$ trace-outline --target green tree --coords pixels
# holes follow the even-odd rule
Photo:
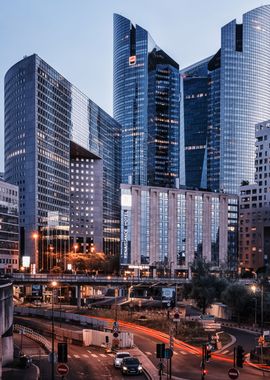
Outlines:
[[[245,320],[248,315],[249,315],[252,308],[252,302],[253,298],[251,294],[247,288],[243,285],[235,283],[236,284],[231,284],[222,292],[221,297],[222,302],[223,302],[230,307],[233,313],[237,318],[239,323],[245,316]]]

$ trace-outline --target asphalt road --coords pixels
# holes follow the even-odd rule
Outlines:
[[[175,348],[172,363],[172,375],[178,377],[190,380],[198,380],[201,376],[201,372],[200,368],[201,358],[199,354],[191,353],[184,349]],[[228,370],[233,367],[233,349],[228,354],[223,357],[217,358],[212,357],[210,361],[206,366],[208,373],[205,380],[228,380]],[[134,334],[136,344],[149,358],[157,367],[159,360],[155,357],[156,343],[165,342],[157,336],[158,337],[149,336],[145,333],[136,331],[134,329],[130,329]],[[239,370],[240,374],[240,379],[245,380],[254,380],[262,378],[270,378],[270,373],[264,373],[248,366],[244,366],[244,368]],[[245,338],[245,332],[240,332],[238,336],[242,335],[242,339],[248,342],[251,338],[249,332]]]
[[[109,355],[97,349],[91,349],[84,347],[70,346],[69,351],[69,364],[71,368],[70,374],[67,376],[67,380],[80,379],[89,379],[93,380],[108,379],[123,379],[120,372],[113,367],[113,358]],[[174,355],[172,361],[172,372],[173,376],[179,377],[190,380],[197,380],[201,378],[201,372],[200,368],[201,358],[199,354],[183,347],[175,347]],[[134,333],[135,342],[139,349],[143,351],[156,367],[159,361],[155,356],[156,343],[166,342],[168,346],[168,340],[161,334],[157,332],[150,334],[144,327],[124,327],[123,330],[128,330]],[[233,365],[233,348],[229,348],[224,356],[212,357],[211,361],[207,364],[208,373],[205,380],[228,380],[228,371]],[[225,329],[230,333],[238,338],[237,344],[242,345],[247,352],[254,344],[254,335],[247,332],[235,329]],[[262,378],[270,378],[270,373],[263,373],[246,365],[240,372],[240,379],[245,380],[254,380]],[[44,371],[49,373],[47,357]],[[38,323],[50,323],[43,319]],[[50,377],[41,377],[44,379],[50,379]],[[162,379],[167,379],[165,374]],[[39,320],[35,319],[35,325]],[[145,377],[137,377],[137,379],[141,379]],[[81,327],[76,326],[77,330]]]

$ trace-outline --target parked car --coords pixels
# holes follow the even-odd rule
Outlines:
[[[138,374],[142,373],[143,370],[142,365],[138,359],[134,357],[127,357],[122,360],[121,368],[122,374]]]
[[[128,358],[131,357],[131,356],[129,352],[118,352],[115,356],[114,361],[114,365],[116,368],[120,368],[123,360],[124,358]]]

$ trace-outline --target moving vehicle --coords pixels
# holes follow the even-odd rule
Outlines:
[[[116,355],[114,359],[114,364],[115,368],[120,368],[123,360],[124,358],[128,358],[131,357],[130,353],[128,352],[119,352],[117,353],[116,354]]]
[[[141,364],[139,360],[137,358],[133,357],[127,357],[122,360],[121,368],[122,374],[138,374],[142,373],[143,369]]]

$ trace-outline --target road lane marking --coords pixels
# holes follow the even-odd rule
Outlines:
[[[80,356],[76,354],[74,354],[72,355],[76,358],[80,358]]]
[[[183,355],[187,355],[187,353],[183,351],[181,351],[179,352]]]
[[[71,359],[73,357],[70,355],[68,355],[68,358]]]
[[[106,355],[101,353],[100,356],[103,357],[108,357]]]
[[[174,351],[174,355],[179,355],[178,352]]]
[[[98,355],[92,353],[91,356],[95,358],[98,358]]]
[[[152,355],[152,353],[150,352],[144,352],[148,355]]]
[[[86,351],[89,352],[91,355],[91,351],[89,350]]]
[[[83,357],[88,358],[90,357],[86,354],[83,354]]]
[[[107,354],[111,357],[115,357],[115,354],[111,353]]]

